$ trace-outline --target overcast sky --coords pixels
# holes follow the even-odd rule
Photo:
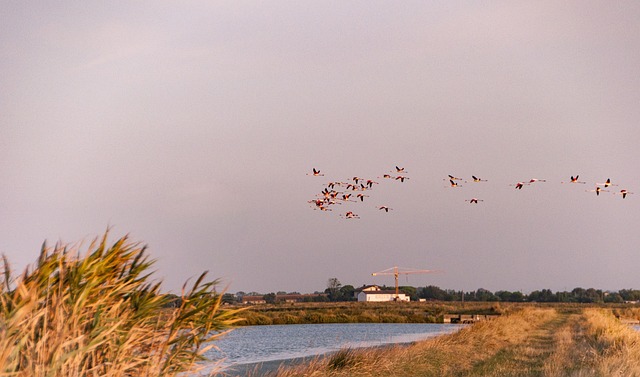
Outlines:
[[[18,270],[35,261],[43,240],[87,243],[111,225],[113,238],[127,234],[146,244],[167,290],[178,291],[184,281],[207,270],[232,291],[323,291],[334,276],[344,284],[393,284],[393,276],[371,276],[372,272],[394,267],[443,270],[439,274],[402,276],[401,284],[471,290],[570,290],[576,287],[609,289],[640,288],[640,204],[640,3],[635,1],[353,2],[273,1],[26,2],[6,0],[0,6],[0,248]],[[378,181],[363,202],[333,205],[330,212],[316,211],[310,203],[330,181],[348,181],[353,175]],[[489,181],[460,183],[460,188],[448,188],[448,173],[469,180],[473,174]],[[378,178],[398,165],[406,169],[407,182]],[[591,189],[608,178],[618,184],[597,196]],[[518,190],[509,185],[533,178],[546,179]],[[561,184],[577,173],[586,184]],[[626,197],[611,194],[622,189],[638,192]],[[357,213],[361,219],[344,219],[348,210]],[[474,205],[464,201],[474,196],[484,201]],[[388,214],[376,208],[382,204],[394,208]],[[324,176],[310,176],[312,168],[320,169]]]

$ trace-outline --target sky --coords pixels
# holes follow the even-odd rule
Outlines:
[[[639,287],[640,152],[640,3],[633,1],[494,1],[490,2],[280,1],[242,1],[38,2],[2,1],[0,5],[0,248],[17,272],[35,261],[43,241],[87,245],[111,226],[111,239],[129,234],[131,240],[148,245],[149,256],[156,260],[154,276],[167,291],[179,292],[184,282],[206,271],[230,292],[323,292],[330,277],[357,287],[366,284],[393,285],[393,277],[370,275],[386,268],[433,269],[440,273],[403,275],[399,284],[462,290],[570,290],[577,287],[613,290]],[[332,211],[317,211],[311,203],[330,181],[348,182],[355,176],[376,181],[364,201],[331,205]],[[408,181],[377,178],[394,172],[396,166],[406,168]],[[598,195],[590,191],[609,177],[615,185]],[[545,179],[518,190],[510,185],[533,178]],[[465,179],[458,188],[449,187],[448,174]],[[562,184],[577,174],[585,184]],[[360,219],[345,219],[347,210],[358,214]],[[377,209],[383,204],[394,209],[387,213]],[[612,195],[622,189],[638,194]],[[475,205],[465,201],[473,197],[483,200]],[[473,174],[488,182],[470,182]],[[309,175],[315,167],[323,176]]]

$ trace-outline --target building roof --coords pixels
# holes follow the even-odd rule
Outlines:
[[[354,289],[354,292],[359,293],[357,292],[364,291],[370,291],[374,290],[376,291],[380,291],[380,287],[377,285],[362,285],[364,286]]]
[[[381,290],[379,291],[361,291],[366,295],[387,295],[392,294],[390,295],[395,295],[395,291],[393,290]],[[403,292],[399,292],[398,295],[407,295]]]

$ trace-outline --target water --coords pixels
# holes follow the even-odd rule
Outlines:
[[[463,325],[437,324],[364,324],[330,324],[253,326],[237,328],[223,338],[215,342],[218,349],[209,351],[206,355],[209,359],[215,360],[224,359],[221,366],[226,368],[243,364],[258,363],[319,355],[345,348],[372,347],[400,343],[408,343],[446,333],[457,331]]]

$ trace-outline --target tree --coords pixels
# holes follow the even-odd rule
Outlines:
[[[225,304],[233,304],[237,303],[237,299],[235,295],[230,293],[226,293],[222,295],[221,302]]]
[[[264,301],[269,304],[274,304],[276,301],[276,294],[274,293],[268,293],[263,296]]]
[[[339,297],[339,290],[342,285],[338,279],[336,278],[330,278],[327,283],[327,288],[324,292],[328,294],[330,302],[331,301],[337,301]]]
[[[493,301],[497,301],[498,299],[492,292],[483,288],[479,288],[476,292],[476,300],[479,301],[488,302]]]
[[[339,290],[339,300],[342,301],[354,301],[357,299],[354,295],[355,288],[351,285],[343,285]]]
[[[625,302],[626,301],[639,301],[640,299],[640,290],[627,289],[623,289],[618,292]]]
[[[529,294],[529,301],[536,302],[557,302],[557,296],[549,289],[544,289],[541,291],[534,291]]]
[[[411,301],[418,301],[418,297],[417,290],[415,287],[409,286],[399,286],[399,291],[403,293],[409,297]]]
[[[444,291],[438,287],[436,286],[431,285],[420,289],[420,297],[429,300],[444,300]]]
[[[621,295],[617,293],[611,293],[607,295],[606,295],[604,299],[604,302],[611,303],[623,303],[624,301]]]
[[[603,295],[601,290],[597,290],[593,288],[590,288],[585,291],[585,296],[586,302],[594,303],[601,302],[602,302],[602,297]]]

